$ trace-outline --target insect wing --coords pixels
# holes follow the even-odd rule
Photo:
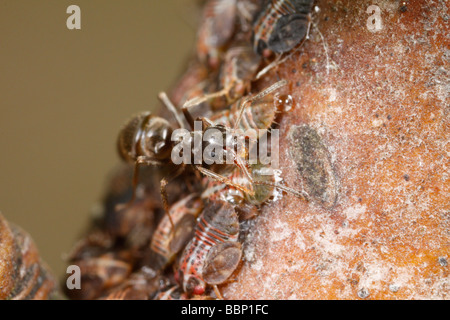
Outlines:
[[[203,273],[203,277],[206,282],[211,285],[217,285],[222,283],[226,281],[235,270],[240,262],[242,254],[241,244],[237,242],[223,242],[225,243],[220,243],[211,248],[207,256],[204,267]]]
[[[222,1],[213,0],[216,4],[214,8],[214,14],[215,16],[214,23],[211,23],[210,35],[215,35],[210,38],[210,45],[217,47],[225,44],[230,38],[234,31],[234,26],[236,19],[236,0],[220,0]]]
[[[171,252],[179,252],[193,236],[196,222],[196,217],[190,214],[185,216],[176,224],[174,236],[170,243],[169,247]]]
[[[302,14],[294,14],[292,15],[282,16],[277,22],[274,29],[269,38],[268,45],[271,50],[277,53],[281,53],[289,51],[295,47],[305,36],[307,32],[308,24],[307,17]]]

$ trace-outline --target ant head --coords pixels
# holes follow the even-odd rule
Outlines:
[[[172,147],[172,143],[171,139],[172,133],[172,128],[168,122],[162,118],[154,116],[149,112],[143,112],[130,119],[124,126],[120,132],[118,139],[118,147],[119,153],[123,159],[130,161],[135,161],[140,156],[145,156],[146,158],[153,159],[156,161],[167,159],[170,155]]]
[[[160,117],[152,117],[145,125],[143,137],[141,144],[141,148],[147,157],[156,159],[157,160],[161,160],[168,159],[170,156],[172,148],[172,143],[171,139],[173,130],[170,124],[164,119]]]

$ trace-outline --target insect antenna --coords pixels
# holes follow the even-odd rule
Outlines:
[[[227,95],[230,89],[230,85],[221,90],[216,92],[204,95],[204,96],[192,98],[184,103],[183,107],[190,108],[194,106],[198,105],[208,100],[209,100],[226,95]]]
[[[158,96],[159,98],[170,112],[173,114],[180,127],[181,128],[185,129],[183,121],[177,109],[170,100],[165,92],[160,92]]]

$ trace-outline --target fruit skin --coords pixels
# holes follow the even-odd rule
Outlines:
[[[443,1],[410,1],[406,3],[383,0],[376,3],[381,10],[382,28],[378,33],[369,31],[366,24],[371,14],[366,12],[372,1],[316,1],[320,11],[314,15],[310,38],[290,59],[264,76],[260,84],[261,88],[279,78],[290,80],[290,93],[296,103],[292,111],[284,115],[280,123],[280,166],[285,184],[290,187],[316,191],[309,204],[288,195],[264,207],[251,229],[244,247],[244,263],[234,282],[220,289],[226,299],[449,299],[450,220],[448,170],[449,121],[448,44],[448,5]],[[299,170],[299,166],[310,170]]]
[[[0,214],[0,300],[37,300],[56,299],[60,297],[57,291],[54,277],[52,276],[44,262],[40,258],[37,249],[33,241],[29,235],[18,227],[8,223],[4,217]]]

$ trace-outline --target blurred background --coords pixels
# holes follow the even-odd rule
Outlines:
[[[157,95],[159,91],[168,90],[182,73],[194,47],[195,33],[199,15],[198,0],[77,0],[73,1],[53,0],[0,0],[0,211],[9,221],[21,226],[33,237],[43,258],[59,278],[65,273],[64,257],[87,225],[91,207],[101,198],[108,173],[119,161],[116,151],[116,138],[121,126],[132,114],[159,106]],[[81,30],[67,30],[67,7],[74,4],[81,8]]]

